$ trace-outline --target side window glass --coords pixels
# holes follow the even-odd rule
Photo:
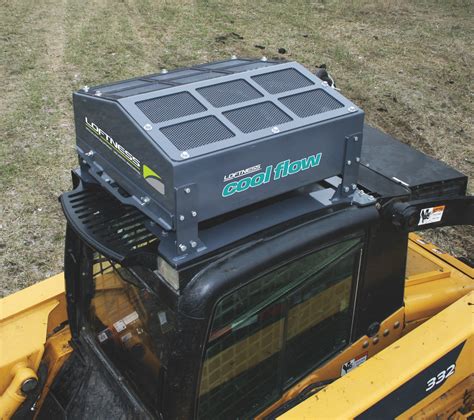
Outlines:
[[[253,281],[221,299],[216,307],[202,370],[199,405],[199,419],[226,418],[249,418],[278,398],[284,388],[291,385],[309,370],[314,369],[326,357],[345,346],[349,340],[351,323],[350,306],[351,292],[355,276],[361,244],[361,238],[353,238],[317,251],[288,264]]]
[[[327,357],[342,349],[348,344],[351,324],[350,304],[352,283],[352,274],[355,266],[358,262],[359,252],[351,252],[338,261],[311,278],[307,283],[290,294],[288,298],[288,308],[285,356],[285,385],[289,386],[322,361]]]

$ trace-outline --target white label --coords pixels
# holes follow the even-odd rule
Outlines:
[[[123,322],[127,325],[138,319],[139,317],[136,311],[133,312],[122,319]]]
[[[167,323],[167,321],[166,312],[159,312],[158,315],[161,325],[163,325]]]
[[[107,329],[103,331],[98,334],[98,339],[100,343],[104,342],[105,341],[108,339],[107,330]]]
[[[366,352],[365,353],[358,356],[343,364],[341,368],[341,376],[343,376],[352,370],[356,368],[366,361],[368,357]]]
[[[420,212],[420,217],[418,225],[424,225],[438,222],[442,220],[443,213],[445,208],[444,204],[443,206],[432,207],[423,209]]]
[[[122,331],[126,329],[126,324],[122,321],[124,320],[120,320],[113,324],[113,325],[116,330],[116,331],[120,333]]]

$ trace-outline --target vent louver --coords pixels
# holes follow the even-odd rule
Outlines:
[[[310,116],[337,109],[344,106],[338,101],[321,89],[311,91],[305,92],[285,97],[279,99],[281,103],[301,118],[305,118]]]
[[[235,135],[228,129],[216,118],[212,116],[201,118],[174,125],[168,126],[161,129],[162,132],[178,150],[189,150],[201,146],[213,143],[233,137]]]
[[[136,103],[137,107],[147,116],[151,122],[156,123],[162,122],[181,117],[192,115],[206,110],[207,109],[188,92],[182,92],[176,94],[165,96]]]
[[[268,93],[275,94],[280,93],[305,87],[313,85],[313,82],[294,69],[286,69],[252,77],[252,79],[265,89]]]
[[[248,133],[274,126],[291,121],[293,120],[274,104],[270,102],[265,102],[229,111],[224,113],[224,116],[243,132]]]

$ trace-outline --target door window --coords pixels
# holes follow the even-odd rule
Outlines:
[[[283,391],[335,352],[346,346],[349,341],[352,315],[350,310],[351,292],[356,279],[362,242],[361,238],[352,238],[317,251],[290,263],[251,282],[221,299],[216,306],[203,364],[200,390],[199,415],[200,419],[227,418],[250,418],[277,399]]]

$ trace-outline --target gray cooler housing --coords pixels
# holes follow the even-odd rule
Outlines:
[[[124,204],[134,206],[165,231],[175,232],[177,252],[184,253],[182,244],[192,244],[197,250],[205,245],[199,240],[198,223],[242,208],[334,176],[341,176],[342,182],[333,200],[349,199],[356,187],[362,138],[364,112],[298,63],[234,59],[132,79],[82,90],[74,94],[74,106],[78,153],[81,159],[81,171],[110,192]]]

